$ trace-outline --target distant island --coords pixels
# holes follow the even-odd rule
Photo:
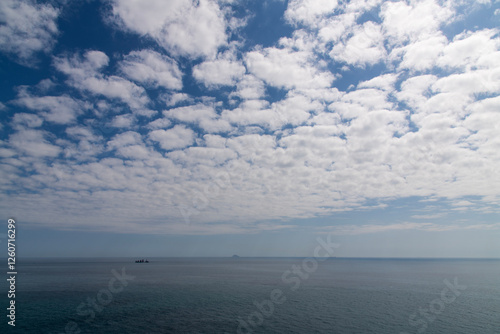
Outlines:
[[[239,256],[235,254],[235,255],[232,256],[232,258],[240,258],[240,256]]]

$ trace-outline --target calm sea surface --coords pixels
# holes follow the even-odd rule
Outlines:
[[[0,329],[2,333],[244,333],[463,333],[500,334],[500,260],[356,259],[333,258],[322,262],[308,261],[298,258],[153,258],[150,263],[134,263],[133,259],[18,259],[16,289],[16,330],[7,325],[6,312],[8,287],[4,279],[1,284],[3,319]]]

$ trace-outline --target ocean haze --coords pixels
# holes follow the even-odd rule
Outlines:
[[[253,234],[215,235],[160,235],[81,231],[63,231],[28,228],[18,223],[18,256],[23,257],[61,257],[122,257],[149,256],[198,257],[202,256],[223,257],[235,254],[242,256],[279,256],[283,257],[296,256],[303,257],[312,256],[317,243],[317,237],[323,238],[328,234],[319,234],[315,228],[297,228],[279,232],[273,231]],[[496,231],[467,230],[449,231],[416,231],[412,229],[403,229],[357,234],[332,234],[332,240],[341,245],[336,251],[340,257],[379,257],[470,258],[497,258],[500,253],[499,242],[500,234]],[[378,220],[383,221],[385,217],[380,211],[378,216],[354,217],[356,224]],[[336,223],[343,224],[351,219],[351,214],[346,214]]]

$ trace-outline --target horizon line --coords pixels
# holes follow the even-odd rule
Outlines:
[[[233,258],[235,259],[240,258],[252,259],[263,258],[280,258],[287,259],[294,258],[301,259],[310,258],[333,259],[409,259],[418,259],[441,260],[464,260],[468,259],[487,260],[500,260],[500,257],[373,257],[355,256],[325,257],[303,256],[240,256],[236,257],[230,256],[142,256],[138,257],[130,256],[19,256],[18,254],[17,259],[45,259],[43,258],[52,259],[114,259],[112,258],[121,259],[159,259],[163,258],[194,259],[202,258],[211,259],[218,258],[222,259]],[[1,255],[0,258],[4,258]]]

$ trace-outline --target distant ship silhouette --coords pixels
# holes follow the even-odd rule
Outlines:
[[[146,259],[147,260],[142,259],[140,260],[136,260],[135,263],[148,263],[150,262]]]

